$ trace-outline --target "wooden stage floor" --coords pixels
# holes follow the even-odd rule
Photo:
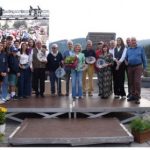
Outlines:
[[[102,99],[96,94],[95,93],[92,97],[86,96],[82,99],[81,100],[77,99],[74,101],[71,96],[67,97],[68,96],[60,96],[62,97],[56,96],[54,97],[47,95],[43,98],[37,98],[33,96],[31,98],[19,100],[12,100],[0,105],[1,106],[5,106],[8,110],[7,118],[22,122],[22,120],[17,120],[14,118],[16,114],[23,113],[36,113],[41,115],[45,118],[55,118],[63,114],[68,113],[69,118],[71,118],[71,113],[73,113],[75,118],[77,117],[77,113],[82,113],[88,115],[89,118],[97,118],[112,112],[127,112],[131,113],[135,116],[131,118],[122,122],[122,123],[126,123],[126,121],[129,121],[138,116],[144,115],[146,113],[150,113],[150,101],[146,99],[142,98],[140,104],[136,104],[133,102],[129,102],[126,100],[117,99],[113,99],[113,95],[108,99]],[[52,114],[47,114],[49,113],[54,113]]]

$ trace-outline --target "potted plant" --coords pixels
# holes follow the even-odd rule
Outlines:
[[[140,117],[135,119],[131,121],[130,125],[131,131],[134,137],[134,140],[139,143],[142,143],[147,141],[150,140],[150,116],[148,115],[145,116],[140,118]]]
[[[4,135],[5,133],[5,129],[6,115],[7,109],[3,107],[0,107],[0,135]]]

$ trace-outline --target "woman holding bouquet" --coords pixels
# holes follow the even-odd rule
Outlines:
[[[82,68],[85,63],[85,57],[83,53],[81,53],[81,49],[82,49],[80,44],[76,44],[74,47],[74,56],[76,56],[78,60],[77,66],[73,69],[71,70],[72,84],[72,96],[74,100],[76,97],[79,97],[79,99],[82,99],[82,94],[83,96],[82,89],[82,72],[83,74]]]

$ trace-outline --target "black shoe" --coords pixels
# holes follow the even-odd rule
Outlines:
[[[20,99],[20,100],[24,98],[21,96],[19,96],[18,99]]]
[[[140,104],[140,100],[139,99],[135,101],[135,104]]]
[[[82,97],[81,95],[79,98],[80,100],[84,98]]]
[[[44,94],[39,95],[43,98],[45,97]]]
[[[99,96],[103,95],[99,93],[98,96]]]
[[[109,97],[103,96],[100,97],[103,99],[107,99]]]
[[[69,96],[68,92],[67,94],[66,92],[65,96]]]
[[[129,101],[134,101],[138,100],[138,98],[132,95],[126,100]]]
[[[76,100],[76,97],[72,97],[73,100]]]
[[[18,95],[17,97],[16,95],[12,97],[12,99],[17,100],[18,100]]]
[[[128,94],[127,97],[128,98],[132,95],[130,94]]]
[[[27,96],[23,96],[24,100],[25,99],[29,98]]]

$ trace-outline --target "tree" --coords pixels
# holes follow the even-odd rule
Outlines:
[[[18,29],[22,26],[25,26],[23,27],[27,28],[27,24],[26,21],[22,20],[24,21],[15,21],[13,25],[14,28]]]

